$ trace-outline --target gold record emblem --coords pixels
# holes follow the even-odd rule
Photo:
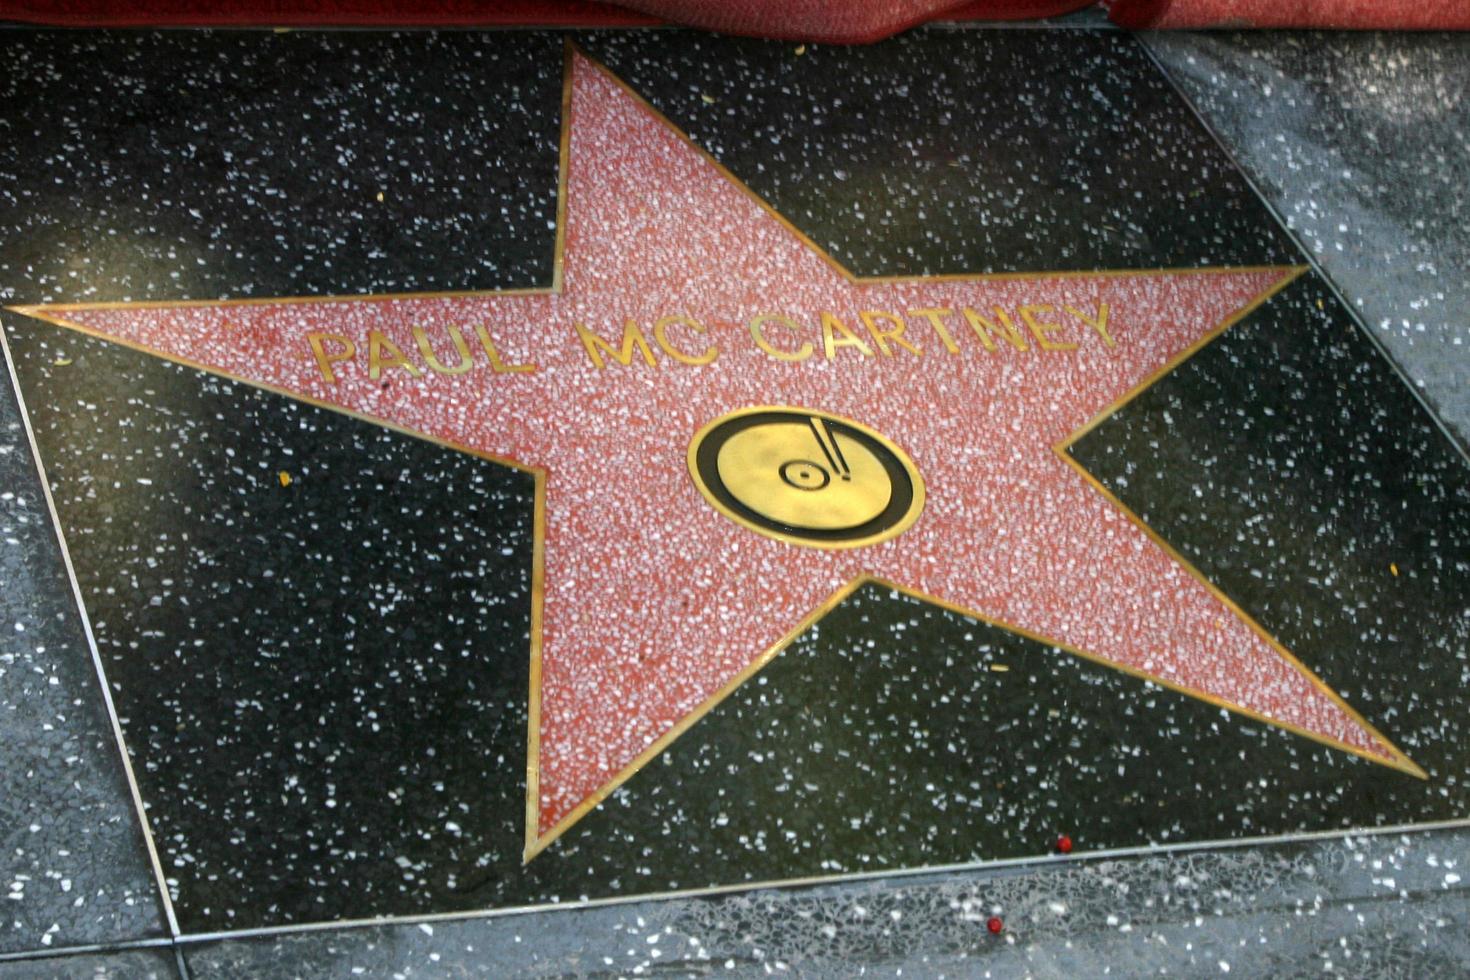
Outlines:
[[[913,524],[925,505],[925,486],[910,458],[884,435],[851,420],[807,409],[787,407],[758,407],[739,410],[718,418],[698,431],[689,448],[688,463],[692,478],[704,497],[719,511],[740,524],[767,537],[818,548],[839,549],[859,547],[894,538]]]

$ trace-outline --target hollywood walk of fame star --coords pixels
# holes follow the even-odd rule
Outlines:
[[[556,273],[552,289],[369,297],[26,307],[21,312],[528,469],[537,476],[526,848],[528,861],[863,581],[876,581],[1417,776],[1419,769],[1070,459],[1066,445],[1284,286],[1298,267],[860,279],[850,275],[598,64],[568,48]],[[738,495],[765,492],[711,455],[703,483],[696,456],[710,432],[760,459],[761,439],[726,425],[756,412],[770,424],[813,427],[798,468],[778,470],[787,496],[891,465],[884,480],[913,479],[904,512],[873,535],[836,543],[803,528],[800,511],[742,512]],[[735,496],[710,487],[729,477]]]

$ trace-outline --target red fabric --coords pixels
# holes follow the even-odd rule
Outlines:
[[[69,27],[215,26],[243,27],[370,26],[460,27],[465,26],[639,26],[661,23],[653,16],[591,0],[414,0],[408,3],[391,0],[235,0],[225,3],[202,0],[0,0],[0,20]]]
[[[1090,5],[1092,0],[879,0],[623,0],[621,5],[584,0],[240,0],[227,4],[199,0],[0,0],[0,20],[73,27],[206,26],[304,27],[309,26],[402,26],[447,27],[486,26],[620,27],[675,23],[735,34],[831,43],[867,43],[931,19],[977,20],[1038,18],[1062,14]],[[1310,27],[1350,29],[1470,29],[1470,0],[1102,0],[1114,22],[1128,28],[1225,28]]]
[[[1162,28],[1304,28],[1426,30],[1470,30],[1470,0],[1103,0],[1113,21],[1130,29]]]
[[[1093,0],[846,0],[626,0],[620,5],[582,0],[310,0],[238,0],[226,4],[201,0],[0,0],[0,20],[73,27],[204,26],[302,27],[307,26],[636,26],[668,22],[736,34],[832,43],[869,43],[930,19],[1019,19],[1052,16],[1089,6]]]

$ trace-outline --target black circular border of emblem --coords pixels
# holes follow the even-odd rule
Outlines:
[[[705,431],[693,457],[698,477],[710,496],[726,509],[751,525],[797,541],[832,547],[881,535],[909,517],[915,494],[914,483],[903,461],[897,457],[891,448],[865,431],[824,413],[795,410],[762,410],[728,418]],[[880,461],[889,479],[892,493],[888,506],[876,517],[853,527],[834,529],[814,529],[795,526],[774,520],[754,510],[735,498],[725,486],[718,473],[718,455],[725,442],[745,429],[774,422],[796,422],[807,425],[812,417],[823,418],[832,430],[863,445]]]

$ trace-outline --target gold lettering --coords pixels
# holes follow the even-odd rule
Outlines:
[[[331,364],[352,359],[356,352],[356,345],[346,337],[334,334],[322,333],[310,333],[307,338],[310,344],[318,366],[325,382],[334,385],[338,382]],[[326,351],[324,345],[328,340],[342,345],[343,349],[340,353],[333,354]]]
[[[1075,350],[1078,345],[1071,343],[1057,342],[1050,339],[1050,334],[1063,328],[1058,324],[1037,320],[1037,315],[1055,313],[1055,307],[1048,305],[1028,305],[1020,308],[1020,314],[1041,349],[1050,351],[1061,350]]]
[[[535,364],[531,363],[521,364],[506,364],[502,359],[485,326],[478,323],[475,327],[476,334],[495,374],[512,373],[534,373],[537,369]]]
[[[1070,306],[1063,306],[1068,313],[1081,320],[1094,330],[1103,341],[1106,347],[1113,349],[1116,345],[1107,328],[1109,309],[1107,303],[1100,303],[1098,307],[1097,319],[1093,320],[1082,312]]]
[[[770,344],[764,335],[762,328],[765,323],[776,323],[794,331],[801,331],[801,326],[788,317],[778,314],[759,314],[749,322],[748,327],[752,337],[759,348],[768,355],[779,360],[793,362],[807,360],[813,353],[813,346],[808,342],[803,342],[800,348],[793,352],[779,349]]]
[[[651,367],[655,365],[655,360],[646,338],[635,321],[629,318],[625,323],[621,351],[615,350],[608,342],[579,323],[573,323],[589,356],[596,367],[600,370],[605,368],[606,364],[599,350],[604,351],[623,366],[630,366],[635,348],[639,351],[647,365]]]
[[[661,318],[654,324],[654,333],[657,343],[669,356],[682,363],[694,366],[706,365],[714,361],[718,355],[718,348],[710,344],[700,355],[689,355],[676,348],[667,337],[667,327],[674,325],[683,325],[702,335],[706,333],[706,328],[698,321],[688,316],[676,315]]]
[[[972,309],[965,307],[962,312],[968,323],[987,351],[993,351],[998,349],[993,337],[999,332],[1016,350],[1025,351],[1029,348],[1024,339],[1003,309],[997,307],[993,308],[1002,327],[998,330],[994,324],[982,317]]]
[[[400,368],[408,372],[411,377],[416,378],[422,376],[422,370],[409,362],[395,343],[378,331],[374,330],[369,332],[369,377],[375,380],[379,378],[384,368]],[[387,356],[383,356],[386,350]]]
[[[459,355],[459,362],[453,367],[448,367],[439,361],[430,344],[426,332],[422,327],[414,326],[412,330],[417,346],[431,370],[437,373],[449,375],[458,375],[468,372],[473,365],[469,349],[458,327],[449,324],[447,330]]]
[[[922,352],[903,337],[907,325],[901,318],[893,314],[879,311],[861,311],[859,315],[871,336],[885,356],[892,356],[892,351],[888,344],[888,340],[920,357]],[[888,330],[880,330],[876,324],[878,320],[887,321],[892,327]]]
[[[907,315],[926,318],[943,343],[947,351],[951,354],[957,354],[959,350],[952,336],[942,321],[941,317],[953,315],[953,310],[945,308],[910,309]]]
[[[829,361],[833,360],[836,347],[855,347],[865,356],[870,357],[874,356],[872,350],[859,338],[831,313],[823,311],[821,315],[821,321],[825,354]],[[843,339],[835,339],[834,332],[841,332]]]

